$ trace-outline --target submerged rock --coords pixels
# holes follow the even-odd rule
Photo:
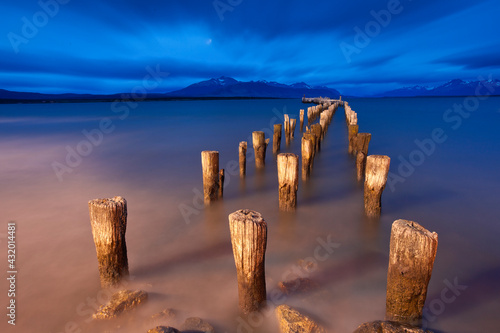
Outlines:
[[[148,332],[146,333],[180,333],[180,331],[172,327],[168,326],[158,326],[153,329],[148,330]]]
[[[127,311],[136,307],[140,304],[147,300],[148,295],[146,292],[139,290],[132,291],[130,290],[122,290],[113,294],[109,302],[105,305],[101,305],[97,311],[93,316],[94,319],[111,319],[116,317],[122,313],[122,312]]]
[[[390,321],[374,321],[372,322],[364,323],[357,328],[353,333],[432,333],[432,331],[426,330],[406,324]]]
[[[166,321],[170,322],[175,320],[177,316],[177,312],[175,310],[171,309],[166,309],[162,311],[155,314],[151,316],[151,319],[154,321],[160,321],[164,322]]]
[[[283,293],[287,295],[312,291],[318,288],[318,284],[312,280],[308,278],[299,278],[289,281],[279,282],[278,286]]]
[[[326,333],[325,329],[316,323],[310,318],[302,314],[296,310],[291,308],[287,305],[284,304],[277,307],[275,311],[279,322],[280,328],[281,333]]]
[[[212,325],[200,318],[196,317],[191,317],[186,319],[184,323],[180,326],[182,331],[193,332],[197,332],[214,333],[214,329]]]

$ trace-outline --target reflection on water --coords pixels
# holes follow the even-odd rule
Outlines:
[[[249,141],[246,179],[240,179],[238,168],[233,173],[228,166],[238,160],[238,143],[249,138],[253,130],[271,130],[271,124],[278,118],[273,109],[286,110],[295,119],[303,105],[294,100],[159,102],[142,103],[126,120],[112,118],[116,129],[104,135],[102,141],[59,181],[52,168],[53,161],[65,163],[66,146],[75,147],[86,138],[82,131],[98,128],[100,119],[114,116],[108,104],[0,105],[0,146],[2,219],[18,221],[18,331],[69,332],[78,328],[85,332],[144,332],[155,326],[149,319],[151,315],[167,308],[178,310],[178,322],[191,315],[208,319],[221,332],[245,331],[255,325],[255,332],[277,332],[273,313],[264,312],[263,317],[244,320],[238,316],[237,286],[228,225],[228,214],[242,208],[254,209],[262,213],[268,225],[268,245],[266,257],[266,278],[269,291],[276,289],[280,281],[308,277],[318,285],[308,292],[288,295],[275,304],[283,302],[304,310],[333,331],[352,332],[360,323],[383,318],[385,311],[385,286],[391,222],[400,218],[411,219],[438,233],[440,244],[427,300],[439,297],[444,281],[457,279],[469,288],[430,323],[430,327],[446,332],[492,331],[500,305],[498,301],[500,250],[496,244],[499,230],[496,188],[500,184],[497,176],[499,132],[498,99],[490,98],[456,131],[447,130],[448,140],[393,191],[387,188],[383,196],[383,211],[380,219],[371,220],[364,218],[362,185],[356,182],[354,161],[347,153],[347,135],[342,108],[335,116],[315,163],[311,179],[299,183],[297,212],[293,214],[278,212],[276,157],[268,150],[265,169],[256,171]],[[129,212],[127,236],[131,280],[126,287],[147,290],[150,300],[133,314],[111,323],[94,323],[89,319],[96,306],[110,296],[100,290],[95,251],[89,223],[87,202],[92,199],[120,195],[127,199]],[[397,172],[398,156],[406,156],[415,148],[413,141],[423,139],[434,127],[446,128],[440,116],[456,99],[430,99],[353,99],[350,104],[359,113],[360,131],[373,133],[369,153],[386,154],[392,157],[391,172]],[[226,168],[226,186],[223,200],[207,208],[203,207],[200,154],[201,150],[220,150],[220,166]],[[282,151],[300,153],[299,127],[289,147],[282,142]],[[338,245],[316,257],[318,247],[329,240]],[[308,270],[299,265],[305,261],[314,263]],[[187,214],[181,214],[180,206],[191,207]],[[8,290],[4,280],[0,288]]]

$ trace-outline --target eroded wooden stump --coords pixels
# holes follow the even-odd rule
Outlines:
[[[290,119],[290,139],[294,138],[294,134],[296,125],[296,119]]]
[[[422,317],[422,312],[427,293],[428,284],[430,280],[436,255],[438,243],[438,237],[437,233],[428,231],[416,222],[404,220],[398,220],[393,223],[391,231],[390,248],[387,284],[386,311],[386,320],[390,320],[413,325],[420,325]]]
[[[89,201],[89,213],[93,237],[96,249],[101,286],[103,288],[111,287],[118,284],[121,279],[129,275],[127,251],[125,236],[127,224],[127,201],[122,197],[118,196],[110,199],[97,199]]]
[[[298,175],[299,177],[298,166],[299,164],[297,155],[289,153],[283,153],[278,155],[277,164],[278,170],[279,192],[279,208],[283,211],[294,211],[296,207],[297,203]]]
[[[282,125],[280,124],[274,124],[273,144],[273,153],[275,154],[279,152],[280,151],[281,143],[282,129]]]
[[[255,152],[255,159],[256,167],[259,168],[263,168],[265,165],[265,159],[267,146],[269,142],[269,139],[265,139],[265,133],[262,131],[254,131],[252,134],[253,143],[253,147]]]
[[[235,212],[229,215],[229,223],[231,236],[231,240],[237,275],[239,302],[239,306],[242,313],[247,314],[260,309],[264,304],[266,300],[265,265],[265,254],[267,242],[267,225],[260,213],[247,209],[243,209]]]
[[[365,174],[364,191],[364,200],[365,212],[368,217],[375,217],[380,216],[381,210],[381,199],[382,193],[386,185],[390,162],[390,157],[383,155],[371,155],[367,157]]]
[[[246,174],[246,160],[247,146],[247,142],[245,141],[243,141],[239,143],[239,163],[240,177],[244,177]]]
[[[307,180],[310,176],[312,168],[314,152],[314,145],[312,140],[305,134],[304,134],[302,138],[301,146],[302,166],[302,178],[303,180]]]
[[[356,158],[357,180],[362,182],[365,172],[366,164],[366,160],[368,153],[368,149],[371,138],[371,133],[358,133],[355,138],[356,144],[355,151],[356,149]]]
[[[210,203],[219,199],[221,193],[220,188],[220,182],[219,159],[219,151],[204,151],[201,153],[202,163],[203,177],[204,199],[205,205],[209,205]]]
[[[304,118],[304,109],[300,109],[299,120],[300,118],[300,131],[303,132]]]
[[[348,148],[348,153],[351,154],[354,152],[355,147],[356,139],[355,139],[358,133],[358,128],[359,128],[357,124],[353,125],[348,125],[348,143],[349,141]]]

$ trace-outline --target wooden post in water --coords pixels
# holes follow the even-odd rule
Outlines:
[[[118,196],[110,199],[97,199],[89,201],[89,213],[93,237],[96,249],[101,286],[103,288],[111,287],[118,284],[121,279],[129,275],[127,251],[125,237],[127,222],[127,201],[122,197]]]
[[[296,125],[296,119],[290,119],[290,139],[294,138],[294,133]]]
[[[239,163],[240,177],[244,177],[246,174],[246,158],[247,146],[247,142],[245,141],[243,141],[239,143]]]
[[[396,220],[392,225],[390,243],[390,249],[387,282],[386,309],[386,320],[396,321],[413,325],[421,325],[422,313],[427,293],[428,284],[430,280],[436,255],[438,243],[438,237],[437,233],[428,231],[422,226],[415,222],[404,220]]]
[[[265,133],[262,131],[254,131],[252,134],[253,143],[253,147],[255,152],[255,159],[256,167],[259,168],[263,168],[265,165],[265,159],[267,146],[269,142],[269,139],[265,140]]]
[[[209,205],[210,203],[219,199],[220,195],[219,189],[220,187],[219,164],[219,151],[202,151],[201,155],[202,159],[203,178],[204,198],[205,205]]]
[[[348,128],[348,138],[349,142],[348,147],[348,153],[351,154],[352,154],[355,148],[354,146],[356,141],[355,138],[358,133],[358,126],[357,124],[355,125],[349,125]]]
[[[280,151],[282,131],[282,124],[274,124],[273,146],[273,153],[275,154]]]
[[[239,304],[240,309],[243,314],[247,314],[259,310],[264,304],[266,300],[265,265],[265,254],[267,242],[267,225],[260,213],[245,209],[239,210],[229,215],[229,222],[232,247],[237,273]]]
[[[297,199],[298,179],[299,175],[298,168],[299,164],[297,155],[289,153],[282,153],[278,155],[277,163],[279,187],[279,208],[283,211],[294,211],[297,204]]]
[[[219,174],[219,198],[222,198],[223,196],[224,183],[225,177],[225,171],[224,169],[220,169]]]
[[[321,149],[321,143],[322,129],[320,124],[315,124],[311,125],[311,131],[315,137],[315,150],[318,151]]]
[[[364,200],[365,212],[368,217],[376,217],[380,216],[381,210],[381,196],[386,184],[390,163],[390,157],[383,155],[371,155],[367,157],[366,166],[364,188]]]
[[[302,180],[306,180],[310,177],[312,166],[313,159],[314,147],[312,140],[307,136],[309,135],[304,134],[302,138],[301,146],[302,164]]]
[[[304,118],[304,109],[300,109],[299,120],[300,118],[300,131],[303,132]]]
[[[363,179],[365,173],[366,161],[368,150],[369,143],[371,139],[371,133],[358,133],[356,137],[356,149],[357,153],[356,158],[357,180],[360,181]]]
[[[288,114],[284,114],[284,130],[285,140],[287,147],[290,143],[290,121],[289,116]]]

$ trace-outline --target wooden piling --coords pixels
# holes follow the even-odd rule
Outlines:
[[[300,121],[300,131],[303,132],[304,118],[304,109],[300,109],[299,117]]]
[[[280,124],[274,124],[273,146],[273,153],[275,154],[280,151],[282,131],[282,125]]]
[[[224,169],[220,169],[219,174],[219,198],[222,198],[223,196],[224,183],[225,177],[225,171]]]
[[[285,140],[287,147],[290,143],[290,121],[289,116],[288,114],[284,114],[284,130]]]
[[[315,137],[315,150],[318,151],[321,149],[321,145],[322,129],[320,124],[315,124],[311,125],[311,131]]]
[[[348,148],[348,152],[349,154],[353,154],[355,148],[354,146],[356,141],[355,139],[358,133],[358,126],[357,124],[355,125],[349,125],[348,128],[348,142],[349,140]]]
[[[363,179],[365,171],[367,154],[368,154],[368,149],[369,143],[371,139],[371,133],[358,133],[355,138],[356,144],[356,158],[357,180],[360,181]]]
[[[392,225],[390,243],[390,249],[387,282],[386,311],[386,320],[395,321],[412,325],[421,325],[422,313],[427,293],[428,284],[430,280],[436,255],[438,243],[438,237],[437,233],[428,231],[422,226],[415,222],[404,220],[397,220]]]
[[[301,146],[302,166],[302,180],[306,180],[310,177],[312,166],[313,160],[314,146],[312,141],[309,137],[308,135],[304,134],[302,138]]]
[[[297,155],[289,153],[282,153],[278,155],[277,163],[279,186],[279,208],[283,211],[294,211],[296,207],[297,203],[298,175],[299,177],[298,166],[299,164]]]
[[[239,163],[240,177],[244,177],[246,173],[246,158],[247,146],[247,142],[245,141],[243,141],[239,143]]]
[[[365,212],[368,217],[376,217],[380,215],[381,211],[381,196],[386,184],[390,163],[390,157],[383,155],[371,155],[367,157],[365,174],[364,191],[364,200]]]
[[[101,286],[103,288],[111,287],[116,285],[125,277],[129,275],[128,262],[125,234],[127,225],[127,201],[122,197],[118,196],[110,199],[97,199],[89,201],[89,213],[93,237],[96,249]]]
[[[219,199],[220,195],[219,189],[220,187],[219,164],[219,151],[202,151],[201,155],[202,159],[203,178],[204,198],[205,205],[209,205],[210,203]]]
[[[266,300],[265,265],[265,254],[267,242],[267,225],[260,213],[246,209],[242,209],[235,212],[229,215],[229,222],[232,247],[237,273],[239,304],[240,311],[245,314],[257,311],[263,306]]]
[[[294,133],[296,125],[296,119],[290,119],[290,139],[294,138]]]
[[[267,146],[269,142],[269,139],[265,140],[265,133],[262,131],[254,131],[252,134],[253,143],[253,147],[255,152],[255,159],[256,167],[259,168],[263,168],[265,165],[265,159]]]

